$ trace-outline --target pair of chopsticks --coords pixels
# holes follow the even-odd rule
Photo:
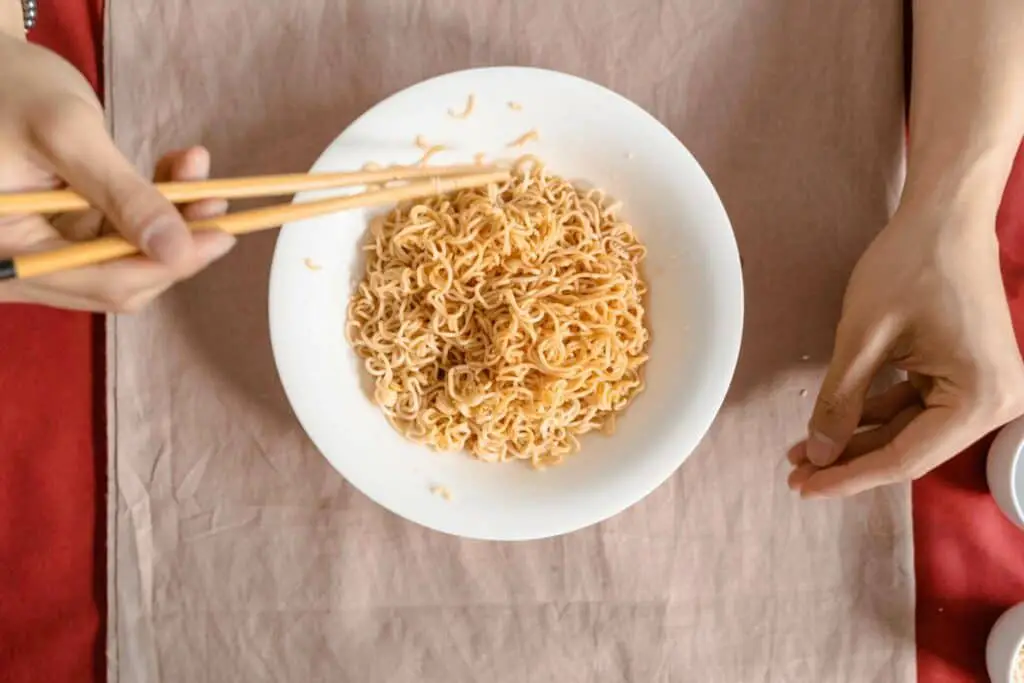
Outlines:
[[[282,224],[349,209],[377,206],[501,182],[510,178],[507,171],[477,166],[423,167],[400,166],[381,170],[315,174],[297,174],[157,184],[157,189],[171,202],[178,204],[213,198],[233,199],[289,195],[299,192],[409,180],[403,185],[322,200],[282,205],[234,213],[188,223],[191,231],[220,230],[237,235],[273,228]],[[49,251],[24,254],[0,260],[0,280],[30,278],[99,263],[138,254],[138,248],[119,236],[108,236]],[[15,194],[0,194],[0,215],[50,214],[87,209],[89,203],[73,191],[58,190]]]

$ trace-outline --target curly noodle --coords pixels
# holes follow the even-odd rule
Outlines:
[[[440,450],[465,449],[484,461],[526,460],[539,467],[555,464],[579,448],[578,436],[597,428],[611,432],[615,417],[644,387],[642,372],[649,338],[642,299],[646,289],[638,268],[646,253],[629,224],[616,219],[616,206],[608,206],[601,190],[584,191],[547,172],[538,160],[527,156],[517,162],[508,183],[463,191],[400,206],[372,223],[365,274],[348,306],[347,336],[375,383],[374,398],[396,430],[411,439]]]

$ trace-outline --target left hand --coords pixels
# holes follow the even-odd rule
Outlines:
[[[808,438],[790,450],[789,459],[794,466],[788,485],[805,497],[835,497],[852,495],[878,486],[918,478],[954,456],[992,430],[1024,413],[1024,363],[1018,350],[1000,274],[993,209],[960,197],[903,205],[863,255],[851,275],[836,336],[834,353],[811,418]],[[873,377],[886,363],[909,373],[909,379],[877,396],[866,397]]]

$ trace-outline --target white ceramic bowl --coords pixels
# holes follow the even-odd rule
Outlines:
[[[1017,419],[1002,428],[993,441],[988,454],[986,469],[988,485],[992,494],[998,505],[1008,518],[1020,527],[1024,528],[1024,417]]]
[[[1013,674],[1017,659],[1024,647],[1024,602],[1010,609],[1001,616],[991,630],[986,647],[986,662],[989,675],[992,683],[1020,683],[1020,679],[1014,680]]]
[[[491,68],[453,73],[415,85],[376,105],[341,134],[315,164],[313,171],[358,170],[368,162],[414,164],[423,152],[413,144],[417,135],[450,148],[432,159],[435,164],[468,163],[478,151],[492,159],[536,153],[560,176],[589,181],[624,203],[623,214],[649,249],[645,272],[649,284],[648,321],[653,337],[646,373],[647,388],[620,418],[615,436],[587,435],[580,453],[559,466],[539,473],[520,463],[484,464],[463,453],[434,453],[401,437],[390,427],[363,387],[369,380],[343,336],[347,299],[362,275],[359,253],[372,211],[354,211],[286,226],[280,233],[272,265],[269,306],[272,343],[281,381],[300,423],[326,458],[354,487],[393,512],[427,527],[466,537],[509,540],[539,538],[569,532],[605,519],[638,501],[668,478],[697,446],[720,408],[733,374],[740,345],[743,311],[742,277],[734,235],[718,195],[694,158],[664,126],[636,105],[607,89],[565,74],[528,68]],[[540,140],[514,151],[507,144],[533,128]],[[463,109],[469,94],[475,95],[475,112],[463,121],[446,113]],[[451,492],[450,501],[431,492],[439,485]],[[314,271],[303,265],[308,257],[321,267]]]

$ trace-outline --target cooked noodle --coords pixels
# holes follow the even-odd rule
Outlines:
[[[507,145],[507,147],[514,148],[518,148],[524,146],[529,142],[539,140],[539,134],[536,129],[532,129],[514,140]]]
[[[511,181],[402,205],[372,222],[365,275],[348,305],[347,336],[375,382],[374,398],[396,430],[409,438],[441,450],[465,449],[484,461],[526,460],[538,467],[554,464],[579,448],[578,436],[595,429],[614,429],[614,418],[643,388],[642,372],[649,337],[642,300],[646,287],[638,271],[645,254],[630,225],[617,219],[600,190],[583,191],[545,170],[538,160],[527,157],[516,164]]]
[[[463,112],[457,112],[452,109],[448,109],[448,114],[453,118],[462,119],[466,119],[474,112],[476,99],[475,94],[469,94]]]
[[[452,494],[450,490],[446,487],[442,485],[435,485],[431,487],[431,492],[436,495],[442,498],[446,501],[452,501]]]
[[[418,166],[425,166],[433,156],[447,149],[444,145],[434,145],[426,149],[424,153],[417,163]]]

